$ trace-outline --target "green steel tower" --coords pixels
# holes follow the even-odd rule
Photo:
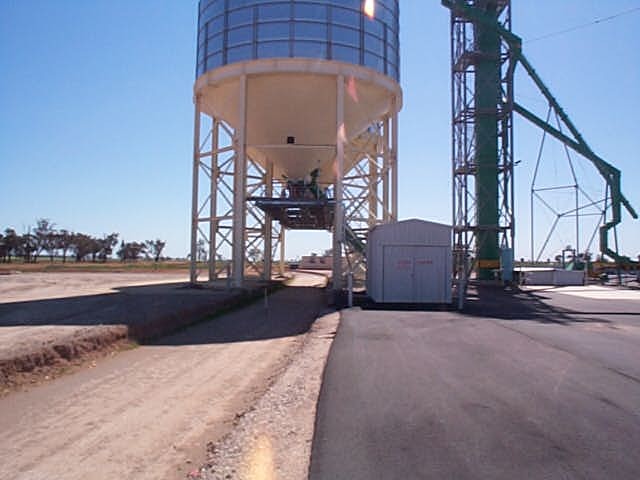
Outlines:
[[[457,282],[465,282],[474,268],[478,280],[493,280],[500,268],[501,260],[512,255],[514,228],[513,210],[512,103],[512,76],[509,71],[509,51],[495,25],[499,23],[506,31],[511,29],[510,0],[470,0],[463,2],[451,2],[452,97],[454,220],[455,273]],[[455,3],[461,3],[463,8],[456,8]]]
[[[498,144],[499,104],[502,98],[500,84],[500,36],[496,29],[477,23],[474,29],[475,57],[475,76],[474,80],[475,100],[475,135],[474,139],[476,171],[475,193],[478,205],[477,218],[477,236],[478,278],[487,281],[493,277],[492,269],[499,267],[499,256],[497,227],[499,222],[498,209],[498,171],[499,155]],[[478,0],[476,4],[480,14],[495,22],[498,17],[497,2],[490,0]]]
[[[585,206],[577,205],[573,212],[578,216],[585,207],[601,204],[600,253],[620,266],[638,264],[623,255],[609,245],[609,235],[621,221],[623,206],[634,220],[638,215],[621,192],[621,172],[593,151],[522,52],[522,40],[511,31],[511,0],[440,0],[451,12],[452,131],[454,258],[454,280],[457,284],[459,301],[464,297],[469,279],[475,270],[477,280],[493,280],[499,272],[504,280],[510,280],[513,264],[513,243],[515,234],[513,176],[513,114],[516,113],[590,162],[605,181],[605,199],[592,201]],[[514,100],[514,70],[521,65],[548,105],[550,110],[546,121]],[[548,119],[553,115],[557,120],[557,126],[550,124]]]

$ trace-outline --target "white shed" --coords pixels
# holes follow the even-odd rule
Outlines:
[[[378,225],[369,232],[367,243],[367,293],[375,302],[394,303],[451,303],[452,248],[451,243],[452,230],[450,226],[416,219],[411,219],[394,223]]]

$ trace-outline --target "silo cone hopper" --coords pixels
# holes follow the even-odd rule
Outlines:
[[[337,169],[336,158],[338,137],[347,144],[366,134],[369,126],[398,107],[394,102],[400,95],[397,83],[388,77],[372,70],[340,62],[303,59],[270,59],[230,65],[206,73],[196,81],[196,91],[200,98],[203,112],[225,121],[237,132],[241,123],[238,99],[242,98],[241,75],[246,74],[246,154],[267,170],[269,164],[273,164],[273,178],[286,183],[286,188],[278,197],[249,197],[256,205],[288,229],[330,229],[334,221],[335,195],[332,187],[336,182]],[[338,113],[338,78],[344,78],[344,134],[340,130],[336,121]],[[346,149],[344,156],[344,172],[348,172],[358,160],[358,156]]]

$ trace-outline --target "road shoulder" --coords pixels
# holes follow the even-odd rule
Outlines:
[[[277,478],[281,480],[296,480],[307,478],[308,474],[318,398],[327,357],[340,320],[340,312],[334,312],[319,317],[306,335],[304,342],[283,373],[249,412],[239,418],[233,431],[220,442],[210,446],[208,463],[201,468],[190,473],[190,477],[211,480],[235,478]]]

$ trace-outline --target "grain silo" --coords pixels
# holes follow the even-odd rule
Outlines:
[[[208,245],[209,279],[217,278],[215,258],[229,252],[233,285],[239,287],[252,270],[270,279],[272,263],[279,242],[282,261],[285,229],[324,229],[333,231],[334,289],[342,288],[343,267],[342,255],[346,255],[351,269],[363,264],[367,231],[373,226],[397,219],[397,115],[403,101],[399,80],[399,0],[201,0],[199,4],[197,70],[194,91],[195,116],[191,266],[191,282],[196,282],[196,260],[202,245]]]

